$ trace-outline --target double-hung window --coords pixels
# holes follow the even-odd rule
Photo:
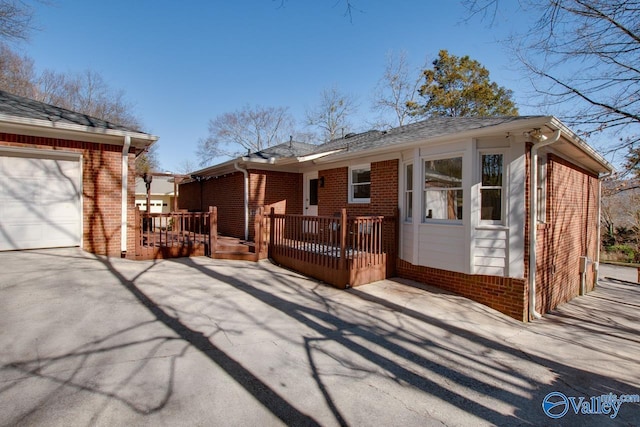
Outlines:
[[[449,158],[432,160],[425,160],[424,165],[424,217],[425,221],[436,220],[461,221],[463,217],[462,161],[462,157],[453,157]]]
[[[369,165],[354,166],[350,168],[349,179],[349,199],[350,203],[370,203],[371,179],[371,166]]]
[[[486,222],[496,224],[501,224],[503,219],[503,154],[481,154],[481,175],[480,198],[480,220]]]
[[[412,221],[413,213],[412,215],[413,207],[413,164],[405,164],[405,197],[404,204],[405,220],[409,222]]]

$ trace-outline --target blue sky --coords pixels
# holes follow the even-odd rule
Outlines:
[[[358,98],[360,111],[354,122],[363,125],[375,116],[369,109],[373,89],[383,73],[387,52],[405,50],[413,67],[432,60],[442,48],[457,56],[469,55],[489,69],[493,81],[513,90],[522,115],[546,113],[525,106],[530,86],[518,76],[516,64],[499,42],[514,30],[530,24],[512,10],[501,9],[492,28],[477,18],[465,23],[466,11],[457,0],[419,1],[351,0],[355,7],[351,20],[345,14],[345,2],[341,0],[256,0],[175,1],[115,0],[104,2],[72,0],[57,0],[48,4],[37,4],[36,23],[39,28],[19,49],[34,59],[37,70],[48,68],[61,72],[79,72],[90,69],[100,73],[112,88],[124,90],[147,131],[160,137],[158,152],[161,168],[175,171],[184,160],[198,161],[195,155],[198,140],[207,136],[209,119],[246,105],[285,106],[302,125],[305,110],[317,104],[321,90],[333,86]]]

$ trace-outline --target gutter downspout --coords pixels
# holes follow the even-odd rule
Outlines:
[[[599,177],[598,184],[598,211],[597,215],[598,220],[597,233],[597,246],[595,266],[595,271],[594,286],[597,286],[599,279],[600,249],[601,251],[601,229],[602,207],[602,180],[613,175],[613,170]]]
[[[239,166],[238,162],[234,162],[233,166],[237,170],[243,173],[244,177],[244,194],[243,198],[244,202],[244,240],[247,241],[249,237],[249,175],[247,169]]]
[[[541,319],[542,315],[535,310],[536,301],[536,275],[537,255],[536,251],[537,235],[537,175],[538,153],[539,149],[552,144],[558,141],[561,134],[561,130],[556,130],[550,139],[538,139],[538,143],[533,145],[530,151],[531,155],[530,184],[530,215],[529,222],[530,226],[529,241],[529,311],[530,315],[537,319]]]
[[[128,171],[129,167],[128,156],[131,143],[131,139],[130,135],[124,135],[124,143],[122,151],[122,172],[121,189],[122,193],[121,216],[121,257],[126,257],[127,247],[127,229],[128,223],[127,219],[128,207]]]

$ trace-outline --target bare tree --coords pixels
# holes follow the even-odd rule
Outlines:
[[[184,159],[180,162],[179,162],[175,172],[186,175],[196,171],[197,167],[197,162],[196,162],[191,159]]]
[[[320,100],[316,107],[306,112],[307,125],[316,127],[320,132],[325,141],[331,140],[342,134],[350,132],[352,126],[349,120],[350,116],[358,111],[355,98],[351,95],[343,93],[335,86],[321,91]]]
[[[640,140],[638,129],[640,117],[640,3],[636,0],[549,0],[543,1],[523,0],[519,3],[527,15],[532,17],[532,27],[513,37],[510,43],[522,63],[530,73],[535,89],[543,98],[545,105],[553,104],[559,109],[565,107],[566,111],[561,114],[563,119],[586,134],[607,130],[629,132],[615,148],[635,147]],[[471,12],[487,17],[494,16],[499,7],[499,0],[466,0],[466,4]]]
[[[89,70],[76,74],[64,74],[49,70],[45,70],[38,80],[39,91],[38,100],[105,120],[120,125],[134,129],[141,129],[140,121],[132,112],[134,107],[125,100],[124,92],[120,90],[114,90],[107,84],[102,76],[94,71]]]
[[[26,56],[21,56],[13,51],[5,43],[0,43],[0,89],[24,97],[34,98],[37,90],[35,80],[34,63],[32,59]]]
[[[19,0],[0,0],[0,39],[9,40],[26,40],[32,28],[33,9],[23,1]]]
[[[0,43],[0,90],[4,90],[17,95],[33,99],[111,122],[118,125],[137,130],[142,128],[141,121],[134,113],[134,106],[125,100],[124,92],[112,89],[100,74],[89,70],[79,74],[59,73],[52,70],[46,70],[36,77],[34,70],[34,61],[27,56],[20,56],[4,44]],[[142,171],[157,170],[159,166],[156,152],[158,144],[154,144],[150,151],[138,157],[136,162],[138,169]]]
[[[389,112],[395,116],[393,121],[388,121],[382,120],[379,122],[387,127],[401,126],[417,119],[415,116],[410,114],[411,111],[406,104],[414,102],[421,84],[422,76],[420,70],[411,71],[408,63],[406,51],[401,51],[397,54],[390,52],[387,54],[385,70],[383,75],[378,82],[374,93],[373,106],[373,110],[383,114]]]
[[[203,166],[209,164],[215,157],[228,156],[232,157],[245,152],[256,152],[285,141],[292,135],[295,122],[286,107],[267,107],[247,105],[236,111],[219,115],[209,121],[209,133],[208,137],[199,141],[197,154]]]

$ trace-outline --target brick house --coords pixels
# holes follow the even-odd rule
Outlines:
[[[595,287],[599,254],[600,176],[612,172],[612,166],[555,117],[543,116],[491,118],[434,118],[386,131],[371,131],[338,139],[319,146],[290,143],[194,172],[193,180],[180,186],[180,206],[187,209],[204,209],[211,204],[219,207],[219,230],[229,235],[252,238],[247,226],[259,206],[274,206],[277,213],[332,216],[345,207],[350,215],[392,215],[398,207],[400,214],[396,275],[447,289],[482,303],[514,318],[525,321]]]
[[[0,250],[10,250],[78,246],[89,252],[111,256],[123,256],[133,253],[134,243],[135,193],[135,157],[156,141],[157,137],[78,113],[0,91],[0,178],[2,182],[0,189]]]

